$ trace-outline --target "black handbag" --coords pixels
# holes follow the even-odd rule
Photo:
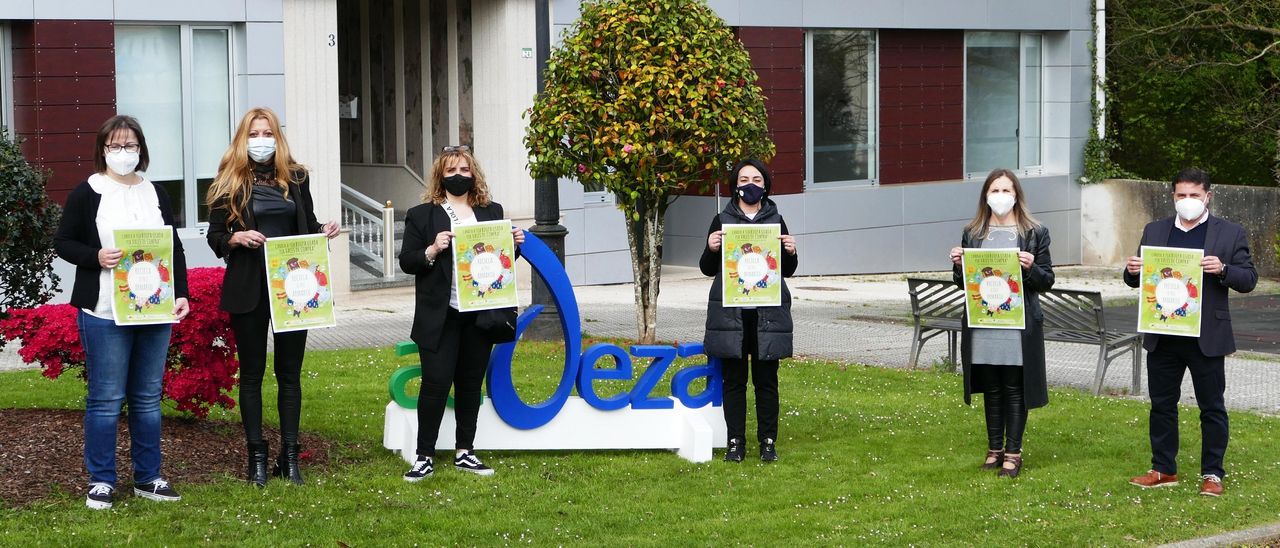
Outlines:
[[[475,324],[488,341],[495,344],[509,343],[515,341],[516,335],[517,307],[478,311]]]

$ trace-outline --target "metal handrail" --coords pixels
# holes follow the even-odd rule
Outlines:
[[[368,258],[381,266],[383,279],[392,279],[395,275],[395,237],[394,210],[389,200],[383,204],[359,192],[345,184],[341,184],[342,197],[340,201],[343,221],[343,225],[350,228],[349,243],[351,252]]]

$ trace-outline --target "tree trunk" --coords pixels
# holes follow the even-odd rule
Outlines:
[[[665,208],[660,207],[665,198],[659,197],[649,200],[637,201],[636,210],[639,214],[639,220],[628,222],[628,236],[631,252],[638,333],[638,339],[641,344],[653,344],[656,340],[657,309],[661,272],[661,255]]]

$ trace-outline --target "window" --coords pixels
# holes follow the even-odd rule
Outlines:
[[[137,117],[146,135],[151,162],[145,176],[166,191],[172,200],[175,222],[180,227],[192,227],[207,220],[208,211],[202,196],[216,174],[217,165],[229,143],[232,123],[230,32],[229,28],[185,25],[145,26],[120,24],[116,28],[116,64],[117,112]]]
[[[1011,32],[971,32],[966,35],[966,139],[965,146],[966,172],[981,176],[996,168],[1026,169],[1040,166],[1042,162],[1041,113],[1042,52],[1040,35]]]
[[[807,33],[806,61],[807,117],[807,170],[810,182],[816,184],[845,182],[874,181],[876,177],[877,158],[876,79],[876,37],[873,30],[815,30]]]
[[[14,138],[12,125],[13,115],[13,86],[12,47],[8,24],[0,24],[0,127],[7,131],[10,139]]]

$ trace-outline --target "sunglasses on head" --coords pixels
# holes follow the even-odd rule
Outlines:
[[[466,145],[450,145],[442,147],[441,152],[445,153],[460,152],[470,152],[471,148]]]

